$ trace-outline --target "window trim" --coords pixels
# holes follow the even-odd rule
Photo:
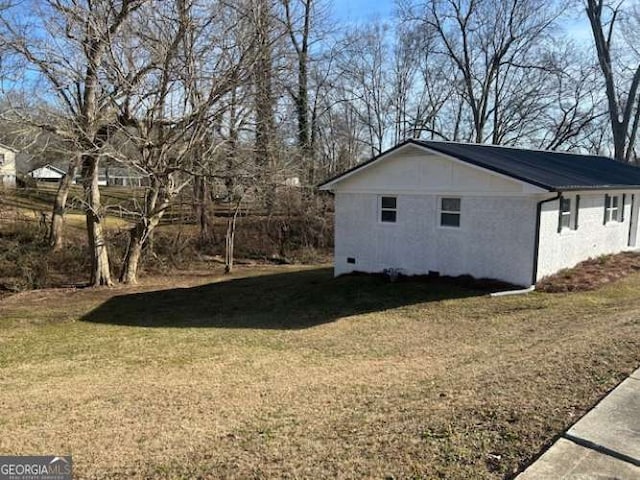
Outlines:
[[[623,194],[617,194],[613,195],[605,194],[604,207],[604,225],[615,224],[624,222],[624,216],[620,214],[623,208],[624,210],[624,206],[625,205],[621,204],[623,198]],[[614,198],[616,205],[614,208]],[[614,216],[614,212],[615,214],[615,219]]]
[[[393,224],[397,223],[398,219],[398,199],[397,195],[379,195],[378,200],[378,211],[377,213],[378,223],[385,224]],[[395,208],[383,207],[383,198],[394,198]],[[394,221],[387,220],[383,220],[383,212],[394,212]]]
[[[570,196],[561,195],[558,200],[558,208],[557,233],[567,233],[577,231],[579,227],[580,199],[580,195],[568,195]],[[563,201],[568,202],[568,210],[563,208]]]
[[[438,199],[438,213],[437,220],[439,228],[452,229],[460,229],[462,226],[462,196],[439,196]],[[443,210],[443,201],[451,199],[459,201],[459,208],[457,211],[453,210]],[[458,225],[444,225],[442,220],[443,214],[452,215],[458,215]]]
[[[571,197],[560,196],[559,203],[558,232],[562,232],[564,230],[570,230],[572,225],[573,210],[572,205],[573,203]],[[569,207],[567,209],[563,209],[563,203]]]

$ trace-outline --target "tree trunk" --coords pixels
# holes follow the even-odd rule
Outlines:
[[[258,10],[255,27],[256,59],[254,71],[254,102],[256,123],[255,130],[255,147],[256,163],[260,170],[259,182],[264,194],[264,204],[269,215],[273,212],[276,200],[275,175],[275,157],[273,149],[275,134],[275,101],[273,93],[273,64],[272,27],[273,15],[271,3],[267,0],[258,0],[257,5]]]
[[[225,238],[225,273],[231,273],[233,269],[235,236],[236,222],[238,214],[240,209],[241,201],[238,201],[234,208],[232,215],[228,216],[227,226],[227,230]]]
[[[60,181],[57,193],[54,202],[52,214],[52,219],[49,234],[49,246],[52,251],[56,251],[61,250],[63,243],[64,217],[68,195],[80,165],[81,156],[76,156],[69,164],[68,172],[64,175]]]
[[[626,150],[627,142],[626,133],[627,127],[628,126],[624,125],[615,118],[611,118],[610,121],[612,129],[612,133],[614,146],[614,159],[621,161],[626,161]]]
[[[127,252],[124,258],[119,280],[123,283],[130,284],[136,284],[138,268],[142,252],[144,241],[144,225],[140,222],[133,227],[130,232],[130,237]]]
[[[123,283],[128,284],[137,284],[138,280],[138,269],[143,249],[147,244],[156,227],[159,223],[162,217],[163,211],[155,214],[148,218],[140,219],[136,225],[131,230],[127,253],[123,261],[119,280]]]
[[[98,286],[111,286],[112,282],[110,273],[108,252],[103,230],[101,212],[100,214],[101,202],[98,181],[98,158],[94,155],[84,155],[82,160],[85,197],[85,210],[87,229],[89,247],[91,258],[91,270],[90,285],[95,287]]]
[[[210,217],[211,197],[208,183],[206,177],[199,175],[201,176],[196,176],[194,183],[194,211],[195,219],[199,226],[200,234],[201,238],[206,239],[210,237],[211,233]]]
[[[635,109],[635,116],[640,115],[638,111],[639,105],[637,99],[637,95],[640,88],[640,65],[636,68],[626,94],[622,94],[616,86],[614,75],[616,71],[615,66],[612,66],[611,38],[614,32],[617,14],[617,8],[611,19],[606,20],[602,17],[603,9],[603,2],[595,0],[587,0],[586,5],[586,12],[589,19],[597,54],[598,63],[603,77],[608,107],[609,120],[612,132],[614,147],[614,158],[621,161],[629,161],[634,144],[636,131],[632,124]]]
[[[170,203],[172,196],[165,191],[161,192],[161,188],[156,182],[152,180],[152,186],[147,194],[146,200],[145,213],[137,222],[135,226],[130,230],[130,235],[127,253],[124,258],[119,279],[122,283],[129,284],[136,284],[138,269],[143,249],[151,237]],[[159,196],[161,199],[158,205]]]

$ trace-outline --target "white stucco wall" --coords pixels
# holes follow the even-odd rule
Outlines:
[[[334,185],[336,215],[335,232],[335,274],[339,275],[353,271],[380,272],[390,268],[397,269],[408,275],[425,274],[433,271],[452,276],[468,274],[478,278],[493,278],[519,285],[530,285],[533,273],[533,256],[535,239],[536,205],[542,189],[450,159],[413,148],[408,148]],[[440,227],[439,206],[441,197],[461,197],[461,224],[460,228]],[[380,223],[379,199],[381,195],[397,196],[397,223]],[[348,258],[355,258],[355,264],[347,263]]]
[[[440,227],[438,211],[440,195],[397,194],[397,223],[383,223],[379,221],[378,194],[337,192],[335,199],[336,216],[335,233],[335,274],[339,275],[353,271],[381,272],[388,268],[399,269],[407,275],[426,274],[433,271],[452,276],[468,274],[478,278],[494,278],[520,285],[530,285],[532,276],[536,204],[535,198],[519,196],[461,196],[461,228]],[[355,258],[355,264],[346,263],[349,257]]]
[[[0,187],[14,187],[16,183],[16,176],[15,153],[11,150],[4,148],[0,145],[0,154],[4,154],[4,163],[0,167]]]
[[[569,268],[584,260],[606,254],[616,253],[627,250],[632,250],[637,247],[628,245],[629,234],[630,230],[632,194],[635,194],[635,210],[640,202],[640,191],[599,191],[597,192],[577,192],[569,194],[565,193],[564,196],[572,199],[572,208],[574,208],[576,195],[580,195],[580,199],[577,230],[567,229],[558,232],[558,215],[559,201],[546,202],[542,206],[540,225],[540,239],[538,261],[537,279],[539,280],[564,268]],[[619,195],[626,194],[626,200],[624,208],[624,221],[603,224],[604,214],[605,193],[612,195]],[[635,227],[637,231],[637,221]]]

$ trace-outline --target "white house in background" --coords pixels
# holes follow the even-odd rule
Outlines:
[[[589,258],[636,248],[640,199],[640,168],[625,164],[603,157],[472,144],[409,140],[319,186],[335,193],[335,275],[353,272],[381,272],[390,269],[406,274],[470,275],[476,278],[492,278],[524,286],[532,285],[544,277]]]
[[[98,186],[115,186],[140,187],[148,185],[148,175],[138,168],[132,168],[113,166],[109,166],[99,169],[98,176]],[[29,172],[28,175],[38,181],[47,182],[59,182],[62,177],[66,174],[66,170],[50,164],[47,164]],[[81,182],[81,175],[78,173],[72,182],[75,184]]]
[[[144,170],[134,165],[130,167],[120,166],[109,166],[99,169],[99,185],[135,187],[142,187],[149,184],[149,176]]]
[[[49,182],[59,182],[62,177],[66,175],[66,171],[54,166],[50,164],[47,164],[43,166],[35,169],[28,172],[28,176],[33,177],[36,181]]]
[[[16,183],[16,166],[15,157],[17,150],[7,146],[0,144],[0,187],[15,187]]]

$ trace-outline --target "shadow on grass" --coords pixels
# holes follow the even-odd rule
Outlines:
[[[331,269],[325,268],[231,279],[201,286],[131,294],[113,297],[83,317],[81,321],[117,325],[151,327],[253,328],[266,329],[303,329],[330,322],[342,317],[380,311],[420,303],[482,295],[496,289],[494,285],[463,285],[445,279],[403,278],[393,283],[381,276],[367,275],[351,275],[334,279]]]

